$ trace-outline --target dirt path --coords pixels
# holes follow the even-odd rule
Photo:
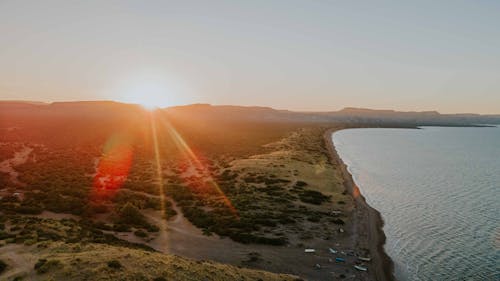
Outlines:
[[[4,261],[8,264],[7,270],[2,274],[2,280],[8,280],[26,272],[32,272],[33,267],[37,260],[37,256],[32,253],[33,251],[32,247],[30,247],[18,244],[9,244],[0,248],[0,259]],[[25,280],[31,280],[33,276],[27,275]]]
[[[9,174],[11,182],[17,185],[24,186],[24,184],[18,180],[19,173],[13,168],[22,164],[23,164],[27,161],[30,154],[33,150],[33,148],[25,146],[23,146],[21,150],[16,152],[12,158],[0,162],[0,172],[1,172]]]

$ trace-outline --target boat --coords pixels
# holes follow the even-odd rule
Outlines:
[[[337,257],[335,260],[337,262],[345,262],[345,259]]]
[[[354,268],[360,271],[367,271],[367,268],[359,265],[355,265]]]
[[[371,259],[370,257],[358,257],[359,260],[368,262],[372,260]]]
[[[330,253],[335,254],[339,251],[337,251],[331,248],[329,248]]]
[[[315,249],[305,249],[304,252],[307,253],[314,253],[315,251]]]

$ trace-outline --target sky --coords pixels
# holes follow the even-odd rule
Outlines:
[[[12,1],[0,0],[0,100],[64,101],[83,100],[109,100],[165,106],[199,103],[267,106],[274,108],[307,111],[327,111],[350,107],[358,107],[412,111],[437,110],[443,113],[471,112],[500,114],[500,1],[293,1],[254,0],[250,1],[70,1]]]

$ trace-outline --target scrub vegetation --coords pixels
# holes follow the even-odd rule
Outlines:
[[[150,242],[158,238],[171,221],[185,218],[207,236],[215,235],[245,244],[262,244],[274,246],[299,245],[315,239],[329,239],[336,235],[336,226],[348,222],[347,214],[353,200],[345,193],[340,175],[328,158],[322,135],[328,127],[318,123],[280,122],[265,122],[249,119],[231,121],[202,116],[156,112],[154,117],[156,121],[155,136],[151,126],[151,115],[132,107],[125,110],[110,105],[104,110],[92,106],[92,114],[86,115],[65,111],[59,115],[37,113],[36,118],[28,114],[22,119],[8,119],[5,124],[16,129],[0,136],[1,161],[12,159],[21,147],[31,148],[27,158],[11,167],[16,173],[17,182],[12,181],[12,174],[0,171],[0,248],[21,245],[25,247],[49,247],[53,243],[80,243],[99,244],[153,252]],[[41,257],[35,271],[40,275],[65,271],[72,262],[56,257]],[[127,262],[120,258],[108,257],[102,272],[111,270],[115,273],[128,270]],[[339,211],[341,215],[331,216],[331,210]],[[160,273],[156,278],[172,279]]]

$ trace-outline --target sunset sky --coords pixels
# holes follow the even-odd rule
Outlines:
[[[294,110],[337,110],[347,106],[404,110],[437,110],[444,113],[468,112],[500,114],[500,1],[214,1],[0,1],[0,100],[66,101],[71,100],[114,100],[137,103],[152,103],[161,106],[196,103],[255,105]]]

